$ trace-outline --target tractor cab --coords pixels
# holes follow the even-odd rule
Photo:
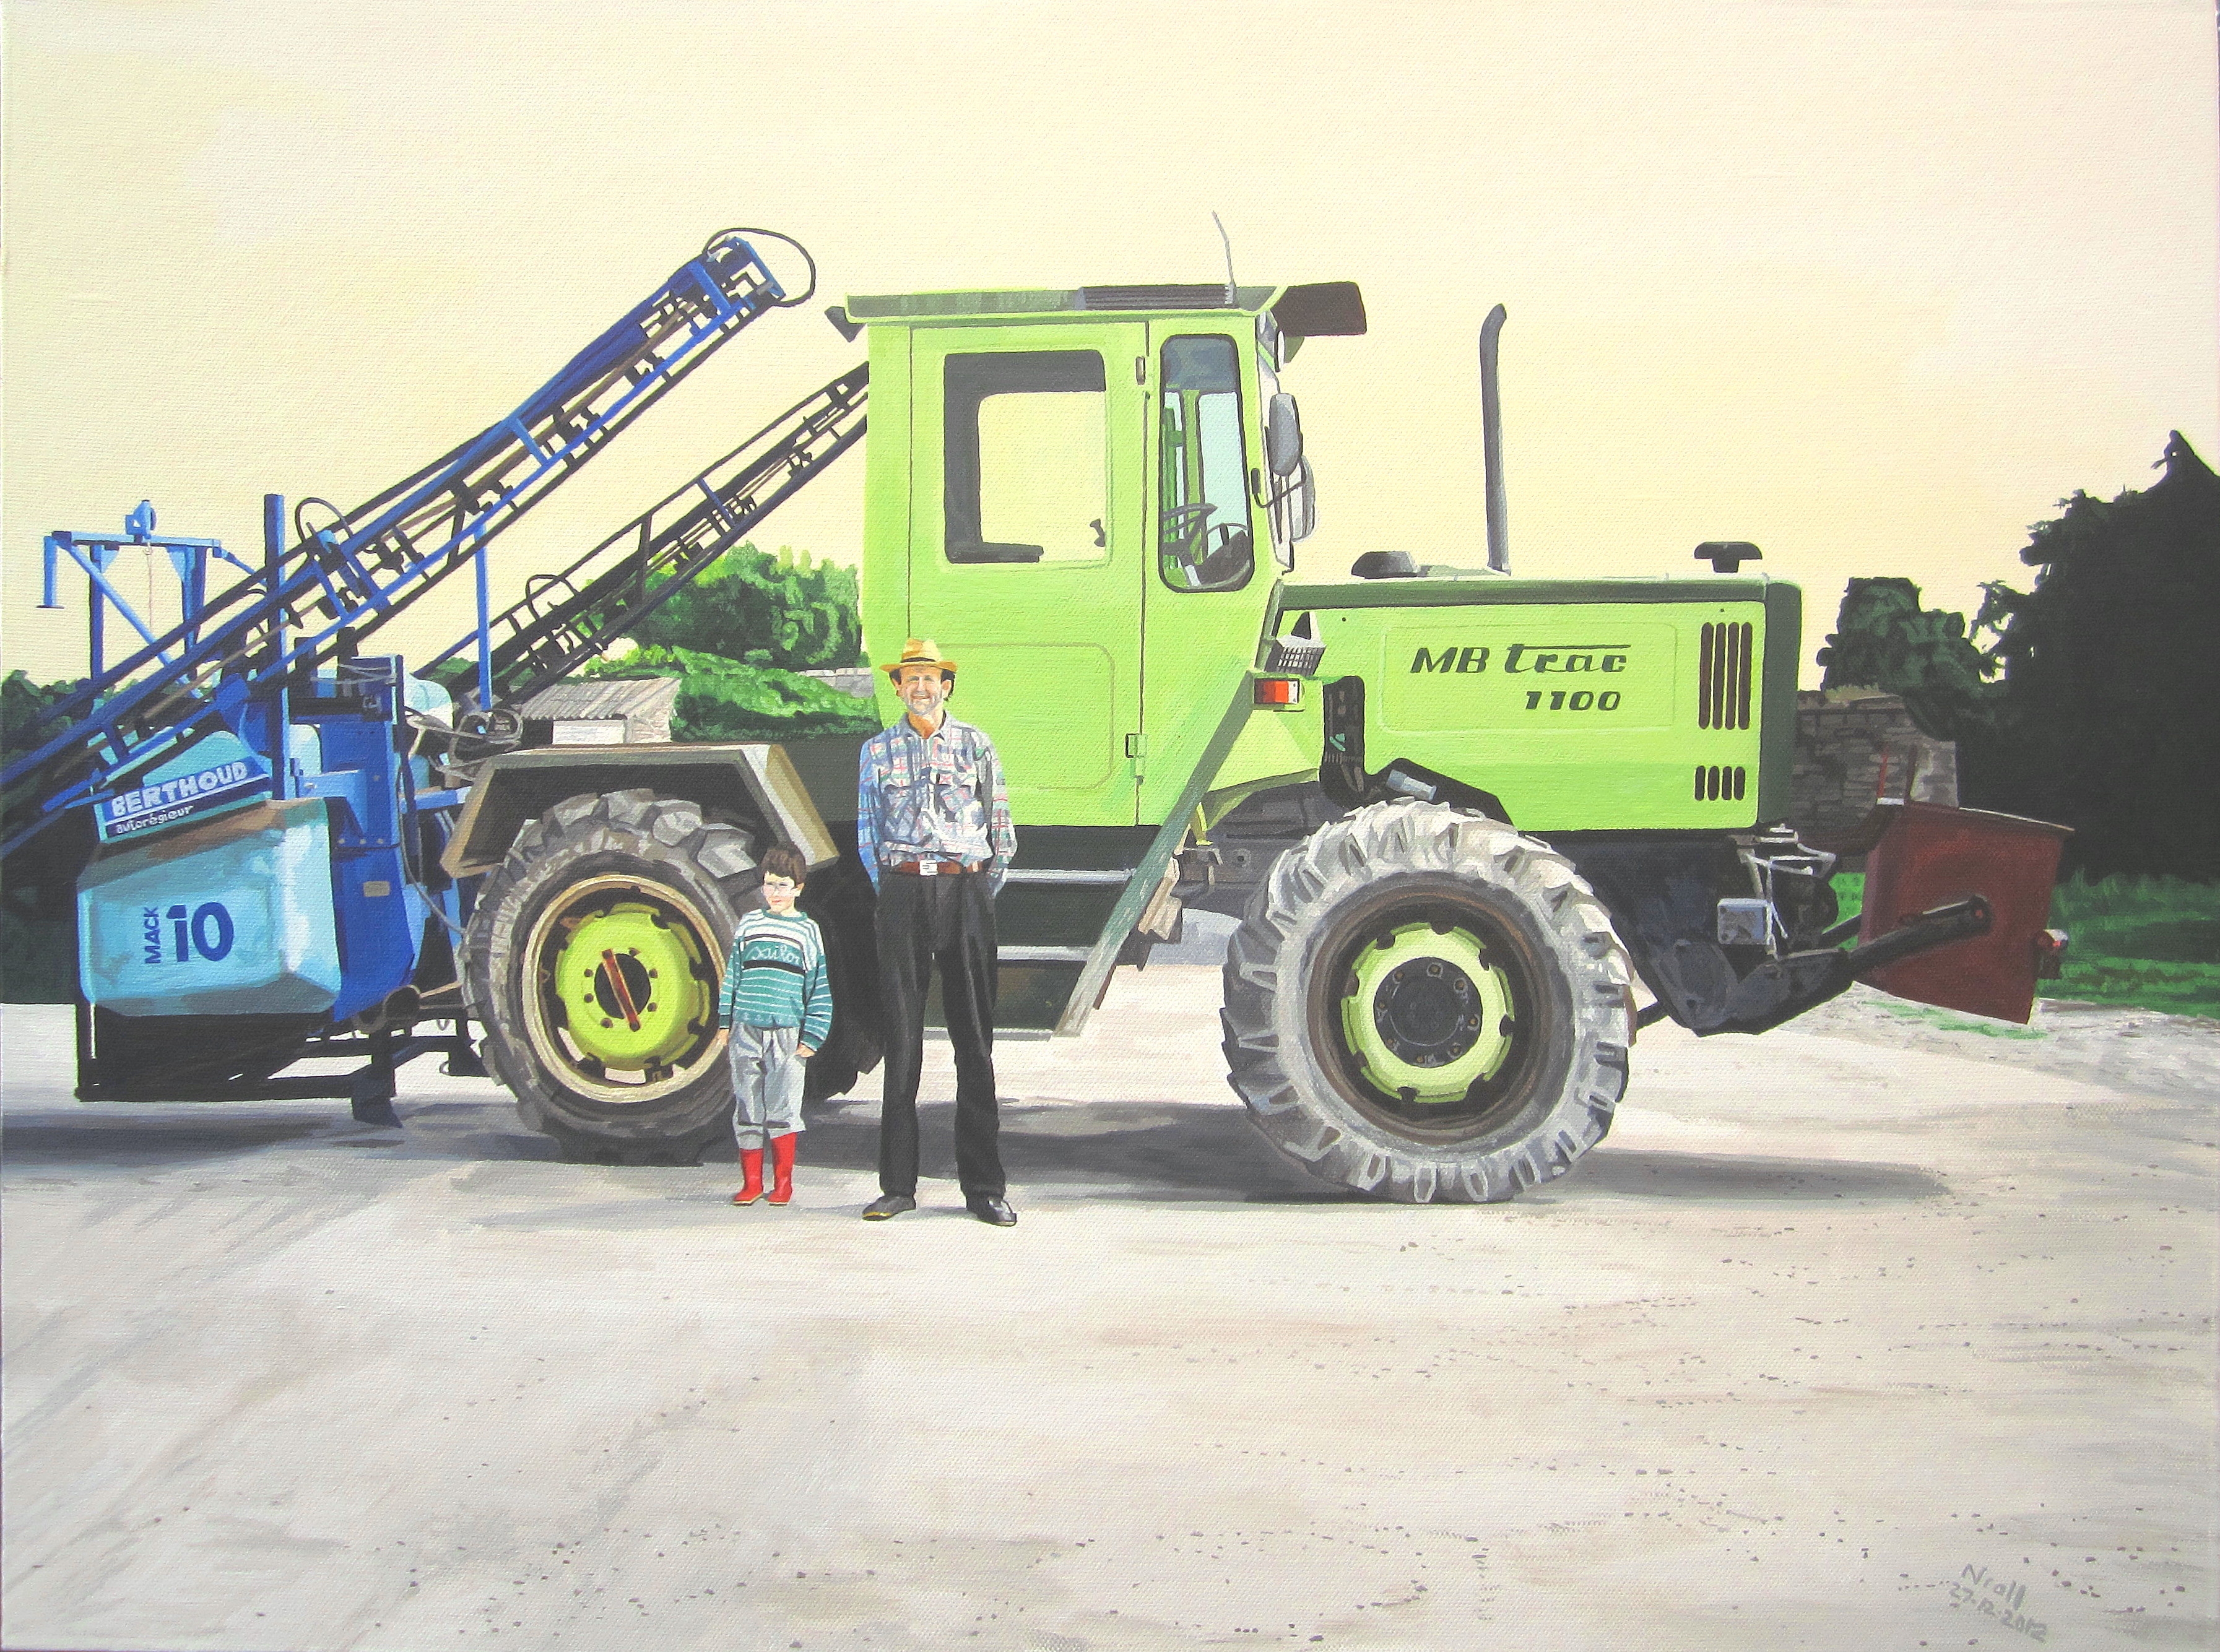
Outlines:
[[[872,396],[864,586],[864,631],[878,645],[907,635],[933,636],[959,665],[954,714],[989,731],[1003,755],[1017,818],[1038,826],[1139,826],[1165,819],[1250,665],[1275,586],[1315,518],[1297,408],[1277,377],[1306,336],[1363,332],[1363,299],[1352,283],[1291,288],[1147,285],[850,298],[840,320],[869,328]]]

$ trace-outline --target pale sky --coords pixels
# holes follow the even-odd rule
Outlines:
[[[1806,592],[1805,676],[1849,576],[1902,574],[1969,616],[1983,578],[2028,579],[2017,552],[2063,496],[2146,485],[2171,428],[2220,464],[2215,21],[2211,0],[1749,0],[1744,3],[991,3],[985,0],[299,4],[228,0],[7,0],[4,471],[0,511],[0,648],[40,679],[82,669],[82,585],[59,614],[36,608],[42,534],[115,527],[146,496],[167,532],[220,539],[255,561],[265,491],[354,504],[495,421],[726,226],[769,226],[806,242],[822,271],[820,298],[745,333],[495,548],[497,593],[585,549],[859,356],[817,314],[848,293],[1223,278],[1217,210],[1244,283],[1356,279],[1368,297],[1369,336],[1313,341],[1293,366],[1321,502],[1298,572],[1334,576],[1375,547],[1455,564],[1482,560],[1476,330],[1500,301],[1512,565],[1522,575],[1692,574],[1699,540],[1745,538]],[[757,535],[846,560],[859,552],[863,466],[852,455]],[[463,595],[384,633],[377,645],[428,659],[465,622]]]

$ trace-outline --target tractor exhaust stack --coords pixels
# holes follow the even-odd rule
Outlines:
[[[1504,306],[1498,302],[1486,318],[1478,339],[1482,401],[1482,435],[1485,477],[1486,524],[1488,567],[1494,571],[1510,572],[1506,496],[1502,464],[1502,439],[1498,377],[1498,340],[1507,314]]]

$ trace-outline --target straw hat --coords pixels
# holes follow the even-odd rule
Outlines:
[[[953,678],[957,669],[955,661],[940,657],[937,642],[931,638],[910,638],[906,640],[898,660],[881,666],[891,679],[898,679],[900,670],[907,666],[938,666],[946,676]]]

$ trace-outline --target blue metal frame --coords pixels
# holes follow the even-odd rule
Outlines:
[[[156,515],[150,501],[143,501],[127,515],[122,535],[57,531],[44,537],[41,609],[60,609],[57,584],[58,560],[66,555],[86,576],[89,585],[89,676],[96,680],[104,676],[105,610],[111,606],[166,665],[169,657],[161,651],[170,639],[158,639],[147,616],[141,617],[109,577],[106,570],[128,550],[165,552],[178,583],[182,620],[178,629],[188,645],[195,637],[206,600],[208,561],[213,556],[251,575],[254,570],[214,539],[155,536]]]
[[[441,957],[470,920],[474,882],[450,878],[440,861],[465,792],[432,786],[418,747],[446,734],[406,709],[412,681],[399,655],[362,656],[359,640],[468,562],[476,577],[476,627],[434,664],[476,651],[475,684],[457,697],[483,708],[532,676],[570,670],[705,567],[726,545],[862,437],[867,371],[859,366],[798,404],[650,512],[557,575],[534,577],[524,602],[497,617],[490,610],[487,545],[714,350],[769,309],[806,301],[789,295],[745,237],[770,232],[726,230],[508,416],[349,514],[303,500],[288,535],[284,499],[265,496],[263,561],[258,569],[212,540],[156,536],[153,508],[143,501],[118,535],[59,532],[46,538],[42,607],[60,608],[57,575],[65,556],[85,575],[90,597],[88,681],[24,731],[29,749],[0,770],[7,815],[6,855],[71,812],[143,783],[150,769],[224,729],[267,768],[273,796],[320,800],[329,825],[329,870],[340,985],[307,1055],[369,1054],[369,1064],[341,1079],[275,1077],[224,1094],[351,1095],[358,1118],[390,1123],[394,1067],[418,1054],[444,1050],[457,1074],[479,1069],[459,1002],[430,1002],[458,989]],[[110,575],[125,550],[166,553],[178,581],[180,622],[165,633],[131,605]],[[101,1089],[94,1010],[79,1002],[79,1081]],[[387,1017],[453,1021],[453,1036],[396,1038]],[[107,658],[110,609],[138,639],[121,660]],[[245,576],[212,599],[207,586],[210,558]],[[295,763],[312,728],[321,763]],[[200,814],[240,801],[218,787]],[[319,527],[303,519],[315,505],[331,514]]]
[[[316,728],[323,751],[322,773],[302,777],[299,795],[327,799],[331,820],[333,894],[340,952],[342,986],[329,1014],[342,1023],[410,982],[427,918],[434,907],[458,929],[465,918],[455,890],[443,876],[428,880],[408,834],[422,832],[428,799],[416,794],[408,757],[396,736],[403,719],[404,664],[400,656],[374,656],[342,662],[336,668],[332,695],[302,699],[293,708],[300,721]]]
[[[764,261],[737,232],[725,232],[503,420],[361,507],[284,549],[282,525],[266,533],[265,568],[210,601],[204,596],[204,554],[184,620],[164,636],[152,637],[105,577],[106,554],[91,547],[141,542],[68,534],[50,536],[48,555],[70,554],[87,573],[99,598],[121,608],[147,643],[114,666],[97,658],[85,687],[44,712],[25,735],[41,744],[0,770],[0,791],[36,790],[31,814],[0,845],[3,855],[211,720],[243,735],[246,690],[274,685],[340,656],[465,562],[475,563],[478,585],[477,695],[490,701],[493,657],[485,573],[485,546],[719,346],[771,309],[790,301]],[[185,551],[214,552],[214,542],[174,541]]]
[[[488,620],[482,606],[478,633],[458,640],[422,669],[427,676],[499,627],[505,632],[488,658],[481,652],[481,704],[517,701],[574,670],[665,602],[763,519],[864,437],[869,369],[860,364],[781,415],[641,514],[558,571],[528,577],[524,597]]]

